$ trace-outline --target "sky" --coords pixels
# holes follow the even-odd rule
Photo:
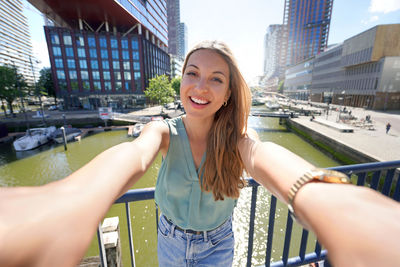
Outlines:
[[[246,80],[250,81],[257,76],[262,74],[264,50],[263,48],[265,32],[270,24],[281,24],[283,20],[284,0],[204,0],[200,1],[190,0],[180,0],[180,11],[181,21],[186,24],[188,31],[188,49],[203,40],[211,40],[215,39],[226,42],[232,50],[238,62],[240,68]],[[328,45],[342,42],[347,39],[379,24],[385,24],[400,23],[400,0],[334,0],[328,41]],[[34,55],[42,62],[41,67],[50,65],[43,29],[43,19],[38,11],[25,0],[23,0],[26,7],[25,14],[27,16],[31,34]]]

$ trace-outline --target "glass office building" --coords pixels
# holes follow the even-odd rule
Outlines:
[[[286,48],[282,55],[285,60],[287,66],[293,65],[298,63],[317,54],[322,51],[327,47],[330,23],[332,11],[333,0],[285,0],[284,15],[284,19],[283,23],[285,27],[283,44]]]
[[[157,75],[170,74],[170,60],[167,50],[168,37],[166,7],[165,1],[161,0],[136,1],[118,0],[99,0],[94,4],[77,0],[70,0],[67,5],[61,0],[44,0],[47,6],[42,8],[42,12],[46,13],[46,8],[56,14],[53,18],[55,25],[69,25],[69,27],[45,27],[46,38],[49,50],[49,55],[58,96],[64,99],[64,103],[67,108],[77,106],[91,109],[110,104],[119,108],[133,106],[137,99],[142,99],[149,79]]]

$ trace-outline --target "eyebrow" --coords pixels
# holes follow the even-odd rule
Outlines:
[[[224,76],[225,77],[227,76],[221,71],[215,71],[212,73],[216,74],[220,74]],[[197,67],[197,66],[193,64],[190,64],[186,67],[190,67],[191,66],[197,69],[199,69],[199,67]]]

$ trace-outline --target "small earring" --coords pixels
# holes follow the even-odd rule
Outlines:
[[[227,101],[224,101],[223,106],[227,106]]]

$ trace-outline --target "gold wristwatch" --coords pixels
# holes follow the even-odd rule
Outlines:
[[[315,182],[331,183],[342,184],[351,184],[349,177],[345,174],[341,172],[330,170],[317,168],[312,170],[308,171],[297,180],[292,186],[288,194],[288,208],[290,212],[292,219],[298,222],[303,225],[300,221],[296,218],[293,206],[293,202],[295,197],[297,193],[300,189],[302,187],[308,183]]]

